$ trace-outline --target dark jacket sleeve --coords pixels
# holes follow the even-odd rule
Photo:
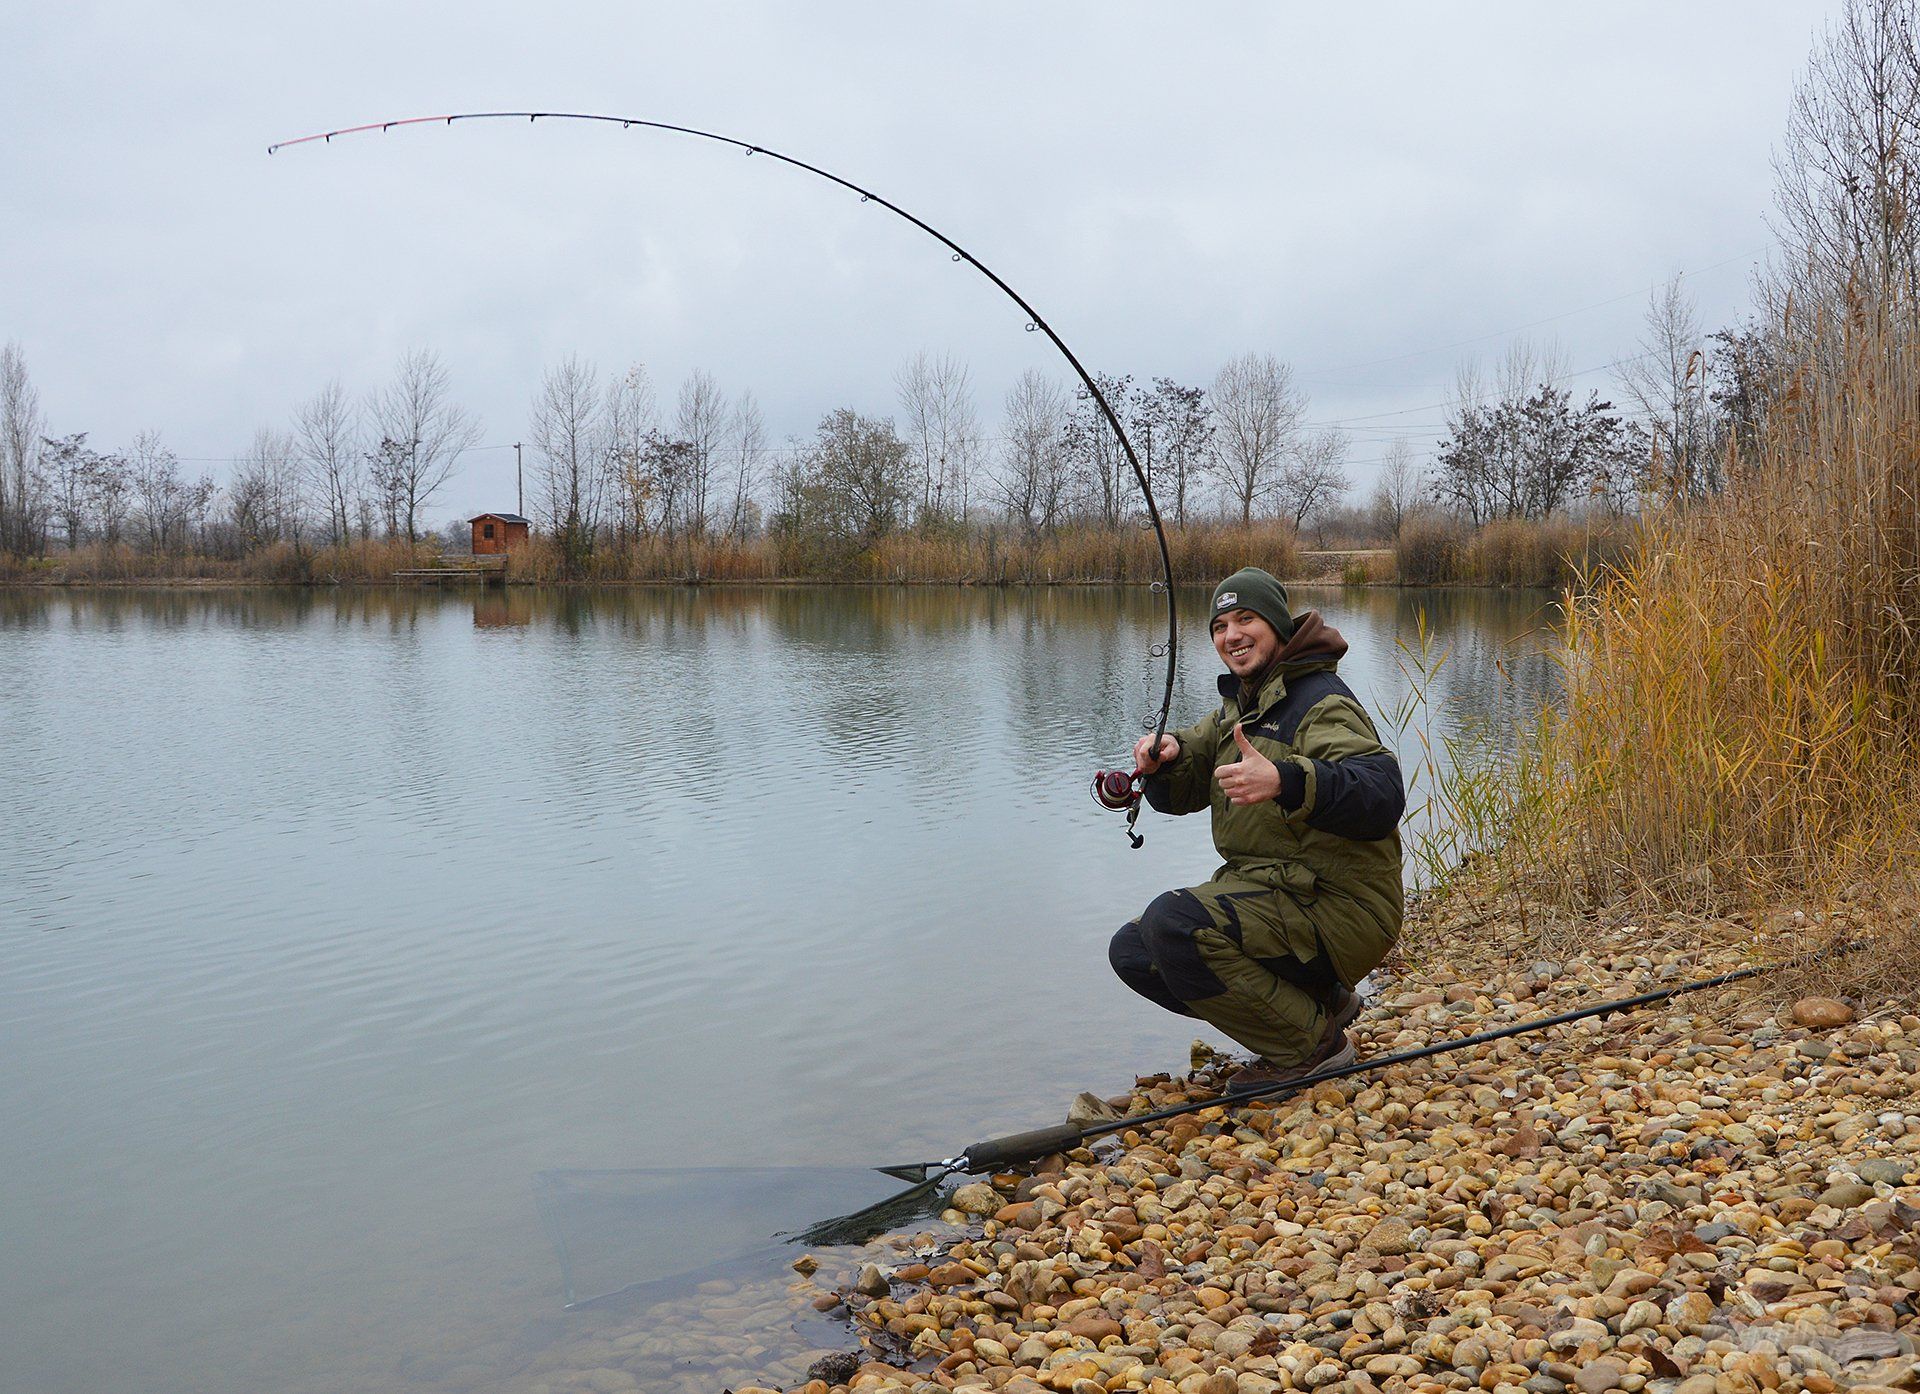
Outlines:
[[[1314,828],[1354,840],[1378,840],[1394,834],[1405,808],[1404,782],[1396,758],[1379,741],[1365,713],[1352,700],[1336,694],[1316,704],[1301,722],[1294,739],[1299,752],[1290,763],[1300,773],[1297,782],[1283,769],[1280,802],[1290,816]]]
[[[1213,762],[1219,735],[1219,714],[1211,713],[1194,726],[1170,733],[1181,746],[1181,755],[1177,760],[1143,781],[1143,793],[1150,807],[1164,814],[1182,815],[1211,807]]]

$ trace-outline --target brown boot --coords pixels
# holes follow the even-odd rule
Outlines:
[[[1323,1070],[1344,1068],[1357,1062],[1357,1053],[1352,1043],[1330,1015],[1327,1029],[1314,1055],[1307,1060],[1293,1065],[1277,1065],[1263,1058],[1236,1071],[1225,1083],[1224,1094],[1230,1097],[1262,1092],[1294,1082]]]
[[[1362,1012],[1363,1004],[1358,995],[1336,981],[1324,1006],[1332,1018],[1336,1028],[1343,1029],[1351,1025]]]

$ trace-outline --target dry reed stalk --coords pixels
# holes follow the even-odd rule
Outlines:
[[[1157,541],[1149,529],[1073,526],[1031,539],[998,525],[977,525],[965,530],[893,534],[862,547],[788,538],[713,539],[619,536],[603,540],[572,576],[552,539],[539,533],[515,550],[512,568],[515,579],[539,583],[658,583],[697,580],[747,582],[793,579],[944,584],[1070,584],[1150,581],[1162,574]],[[36,560],[0,556],[0,582],[125,582],[206,579],[285,584],[384,581],[395,571],[431,563],[438,543],[367,539],[336,547],[273,542],[239,557],[157,554],[94,545]],[[1475,535],[1448,522],[1410,523],[1395,557],[1400,579],[1413,584],[1480,584],[1547,587],[1566,584],[1586,558],[1608,561],[1620,546],[1616,531],[1560,521],[1495,523]],[[1283,578],[1300,579],[1304,573],[1296,535],[1284,522],[1198,523],[1168,531],[1175,580],[1204,585],[1246,564],[1261,565]],[[1391,574],[1386,563],[1354,563],[1349,579],[1360,584]]]
[[[1497,519],[1475,530],[1446,517],[1419,517],[1406,523],[1394,548],[1396,573],[1403,583],[1421,585],[1467,585],[1559,589],[1582,585],[1581,578],[1619,563],[1632,539],[1631,528],[1612,517],[1581,520],[1559,517],[1540,520]]]
[[[1470,813],[1469,837],[1502,829],[1494,876],[1505,891],[1567,909],[1667,909],[1741,915],[1759,943],[1811,933],[1808,919],[1780,921],[1781,906],[1826,923],[1879,924],[1878,950],[1834,967],[1843,982],[1920,983],[1912,918],[1915,852],[1920,850],[1920,452],[1920,361],[1912,347],[1864,333],[1831,363],[1811,357],[1753,455],[1733,462],[1734,487],[1706,504],[1667,503],[1650,511],[1630,552],[1584,593],[1566,598],[1565,710],[1543,714],[1502,797]],[[1450,779],[1471,790],[1494,763],[1486,757]]]
[[[134,584],[196,580],[280,584],[386,581],[397,570],[429,564],[438,552],[434,543],[367,538],[338,547],[279,542],[263,545],[238,557],[190,553],[148,553],[123,545],[92,544],[70,551],[32,560],[0,557],[0,582],[49,582],[59,584]]]

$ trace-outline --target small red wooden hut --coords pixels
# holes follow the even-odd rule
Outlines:
[[[519,514],[486,512],[469,519],[472,530],[472,552],[476,555],[501,554],[526,541],[529,535],[529,520]]]

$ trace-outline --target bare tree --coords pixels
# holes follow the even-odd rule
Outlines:
[[[789,436],[784,462],[776,462],[771,472],[772,495],[768,531],[786,547],[805,544],[810,533],[820,531],[825,512],[824,492],[819,483],[813,453],[798,438]]]
[[[126,456],[117,452],[105,452],[94,457],[90,482],[92,507],[101,540],[109,547],[117,546],[122,542],[134,490],[130,466]]]
[[[765,429],[760,411],[751,393],[743,391],[735,403],[729,424],[730,449],[735,461],[734,481],[725,534],[735,541],[747,539],[757,526],[758,510],[754,497],[760,456],[765,448]]]
[[[1641,420],[1624,420],[1612,440],[1605,442],[1606,448],[1590,453],[1586,475],[1586,508],[1617,518],[1627,518],[1644,498],[1656,449],[1653,438]],[[1577,489],[1571,502],[1578,504]]]
[[[199,478],[184,489],[181,504],[183,544],[192,545],[196,539],[204,547],[208,529],[208,517],[220,492],[218,484],[210,473],[202,472]]]
[[[1774,329],[1753,323],[1721,329],[1710,335],[1709,376],[1716,452],[1736,460],[1757,457],[1776,408],[1788,398],[1793,389],[1780,335]]]
[[[1916,53],[1914,0],[1848,0],[1840,17],[1823,35],[1793,96],[1785,138],[1775,157],[1777,180],[1775,229],[1784,244],[1782,260],[1762,288],[1771,300],[1776,322],[1790,314],[1807,327],[1836,323],[1850,306],[1880,310],[1898,303],[1909,317],[1920,313],[1920,182],[1920,57]]]
[[[32,385],[19,344],[10,341],[0,348],[0,550],[19,554],[36,553],[44,547],[47,510],[40,461],[45,424],[37,389]]]
[[[1477,525],[1500,518],[1540,519],[1562,507],[1580,488],[1613,476],[1635,447],[1636,435],[1595,392],[1576,406],[1569,391],[1554,384],[1566,375],[1563,355],[1520,342],[1510,348],[1499,369],[1494,390],[1489,396],[1472,364],[1461,367],[1455,405],[1448,414],[1448,434],[1438,453],[1433,488],[1437,500],[1455,509]]]
[[[1448,438],[1440,453],[1440,471],[1434,482],[1437,496],[1463,513],[1476,525],[1501,517],[1535,517],[1525,501],[1536,493],[1533,476],[1540,462],[1529,438],[1530,419],[1526,404],[1537,390],[1549,390],[1555,378],[1566,375],[1566,357],[1556,344],[1542,346],[1521,338],[1510,344],[1497,365],[1491,385],[1482,375],[1477,361],[1463,361],[1457,369],[1454,402],[1448,416]]]
[[[397,538],[402,534],[409,480],[412,476],[414,449],[410,443],[383,436],[378,444],[364,455],[366,484],[371,496],[360,510],[362,536],[370,533],[370,516],[380,520],[385,538]]]
[[[670,538],[685,524],[688,512],[683,503],[695,471],[692,443],[670,433],[656,429],[648,432],[642,446],[640,470],[651,506],[648,527],[653,534]]]
[[[1006,397],[1000,469],[993,482],[997,499],[1030,539],[1053,530],[1060,521],[1066,493],[1068,472],[1063,436],[1067,415],[1067,396],[1059,384],[1033,369],[1027,369],[1015,382]]]
[[[680,388],[674,420],[674,435],[688,447],[685,459],[686,476],[680,494],[681,518],[689,537],[704,537],[709,529],[711,492],[727,429],[728,414],[724,395],[712,375],[696,368]]]
[[[93,484],[99,455],[87,446],[87,432],[78,432],[59,438],[47,438],[41,442],[43,463],[50,495],[52,517],[59,524],[62,537],[69,551],[84,544],[93,491]]]
[[[88,433],[82,432],[55,439],[44,439],[41,444],[44,486],[48,490],[51,515],[59,524],[68,549],[78,548],[89,540],[89,534],[108,545],[117,545],[122,538],[132,492],[131,474],[124,456],[96,451],[87,446]]]
[[[606,489],[608,450],[603,392],[595,369],[574,356],[547,370],[540,393],[534,399],[529,433],[538,455],[536,490],[548,529],[561,549],[563,570],[570,577],[583,576],[591,555]]]
[[[1623,364],[1620,372],[1628,395],[1656,445],[1665,482],[1683,497],[1699,498],[1719,490],[1724,482],[1719,452],[1714,446],[1707,380],[1708,357],[1694,310],[1676,276],[1650,297],[1641,344],[1644,354]]]
[[[230,521],[240,550],[245,551],[261,545],[283,541],[300,544],[304,534],[304,499],[296,443],[292,435],[266,427],[259,427],[236,466],[234,476],[228,487]]]
[[[356,498],[361,487],[363,462],[355,410],[337,379],[329,382],[296,412],[294,436],[299,459],[312,494],[326,510],[329,539],[336,547],[350,540]]]
[[[1216,428],[1214,468],[1232,501],[1238,504],[1242,524],[1251,522],[1255,506],[1270,493],[1282,464],[1294,453],[1307,404],[1305,395],[1295,385],[1290,367],[1268,354],[1249,352],[1229,362],[1218,374],[1210,394]]]
[[[835,530],[849,538],[871,543],[898,529],[904,522],[913,481],[909,447],[898,436],[890,421],[864,417],[849,409],[838,409],[822,420],[813,451],[813,466],[825,496]]]
[[[917,474],[917,509],[922,521],[933,517],[936,480],[942,472],[938,460],[936,415],[939,390],[935,383],[936,360],[923,349],[907,364],[896,370],[894,377],[898,401],[902,411],[901,434],[911,453]],[[936,363],[943,369],[949,360],[944,354]]]
[[[136,435],[128,453],[131,482],[136,496],[149,550],[158,553],[172,552],[184,539],[184,506],[187,487],[179,471],[177,456],[163,444],[158,432],[142,431]]]
[[[1283,513],[1290,517],[1297,533],[1307,519],[1338,504],[1350,488],[1345,462],[1349,446],[1349,435],[1337,428],[1328,428],[1301,440],[1281,462],[1273,480]]]
[[[1412,448],[1405,439],[1394,439],[1387,445],[1380,476],[1369,501],[1374,526],[1385,536],[1397,541],[1408,518],[1417,509],[1426,489],[1424,474],[1414,457]]]
[[[1150,391],[1144,389],[1134,394],[1131,424],[1159,505],[1166,508],[1166,487],[1170,482],[1175,525],[1186,526],[1190,497],[1211,459],[1215,428],[1203,388],[1181,386],[1168,378],[1157,377]]]
[[[273,540],[272,531],[271,484],[266,466],[260,460],[242,457],[226,489],[227,526],[231,531],[230,552],[242,557],[248,552]]]
[[[935,356],[923,351],[896,373],[895,380],[904,419],[903,437],[911,450],[919,478],[919,509],[922,525],[956,515],[964,521],[970,501],[972,470],[979,435],[968,368],[948,353]]]
[[[1120,526],[1122,514],[1134,494],[1131,470],[1118,434],[1093,393],[1083,386],[1075,389],[1073,405],[1061,434],[1070,473],[1069,479],[1080,511],[1110,529]],[[1095,373],[1094,378],[1107,402],[1116,403],[1115,412],[1124,410],[1131,394],[1132,377]]]
[[[609,384],[604,414],[611,484],[619,505],[619,532],[636,537],[649,535],[653,525],[652,511],[656,490],[648,467],[647,444],[657,425],[655,396],[646,367],[636,364]]]
[[[450,399],[450,375],[432,350],[416,349],[403,356],[392,381],[374,394],[369,404],[370,417],[383,440],[382,450],[389,473],[392,526],[411,542],[418,540],[420,515],[449,480],[457,457],[478,439],[478,422]]]

